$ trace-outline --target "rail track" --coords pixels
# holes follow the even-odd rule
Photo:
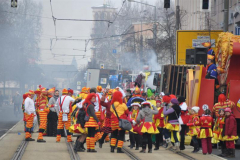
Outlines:
[[[27,141],[25,141],[25,138],[21,143],[13,156],[14,157],[10,160],[21,160],[27,146],[29,142]]]
[[[129,150],[125,147],[122,148],[122,149],[125,154],[133,160],[141,160],[141,159]]]
[[[73,147],[73,143],[71,142],[67,142],[67,133],[65,129],[64,129],[66,137],[65,136],[65,141],[67,145],[68,151],[71,158],[71,160],[80,160],[80,158],[77,152],[74,151]]]
[[[177,154],[189,160],[196,160],[196,159],[182,152],[178,152],[178,153],[175,154]],[[171,149],[169,150],[175,153],[174,151],[175,150]]]

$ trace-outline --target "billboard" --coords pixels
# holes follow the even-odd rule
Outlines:
[[[215,48],[216,44],[215,44],[217,40],[218,36],[222,31],[220,30],[213,30],[209,32],[210,31],[204,30],[179,30],[178,32],[177,30],[176,49],[176,64],[181,65],[186,65],[186,49],[191,49],[205,47],[201,44],[209,41],[212,45],[212,47],[215,52],[216,52]]]

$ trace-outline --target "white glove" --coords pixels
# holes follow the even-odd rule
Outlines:
[[[132,120],[133,125],[136,125],[136,121],[134,120]]]

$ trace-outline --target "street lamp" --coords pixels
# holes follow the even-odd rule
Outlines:
[[[128,0],[129,2],[133,2],[145,5],[149,6],[154,7],[154,20],[153,33],[154,39],[153,37],[154,41],[154,49],[156,49],[156,40],[157,36],[156,29],[156,20],[157,22],[156,17],[156,6],[141,2],[133,0]]]

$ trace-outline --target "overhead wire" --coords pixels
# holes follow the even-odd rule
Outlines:
[[[126,1],[127,0],[124,0],[120,9],[112,22],[110,26],[109,24],[108,27],[104,33],[103,36],[104,37],[107,33],[110,27],[115,21],[120,14],[123,8]],[[97,46],[100,41],[100,40],[96,42],[95,46]]]

